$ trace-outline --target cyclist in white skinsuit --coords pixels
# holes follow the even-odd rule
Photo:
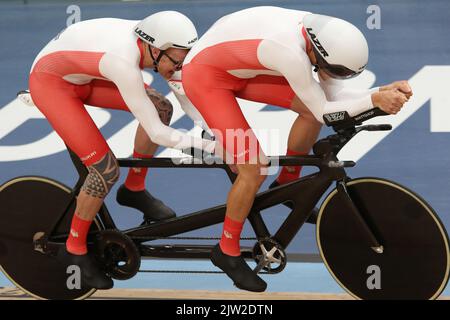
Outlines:
[[[368,46],[363,34],[353,25],[340,19],[306,12],[275,7],[256,7],[233,13],[218,20],[202,37],[186,57],[182,71],[182,82],[185,93],[224,148],[227,157],[237,163],[238,177],[229,194],[222,238],[212,253],[212,261],[226,272],[240,288],[253,291],[263,291],[266,287],[265,282],[252,272],[240,255],[239,239],[243,225],[252,205],[255,194],[266,177],[260,173],[266,159],[235,98],[240,98],[288,108],[299,114],[290,131],[287,155],[307,154],[316,140],[323,122],[323,114],[346,110],[352,117],[376,106],[391,114],[396,114],[412,94],[411,89],[405,80],[369,90],[354,90],[345,88],[343,81],[334,79],[346,79],[359,75],[365,68],[368,61]],[[272,186],[289,182],[299,177],[301,167],[285,167]],[[251,142],[238,145],[236,135],[226,134],[231,131],[246,132]],[[319,83],[313,77],[313,67],[318,71]]]
[[[77,204],[65,250],[60,250],[61,259],[69,260],[82,267],[82,280],[84,285],[100,289],[110,288],[113,284],[111,278],[99,269],[94,260],[87,253],[87,236],[90,226],[104,199],[119,177],[118,163],[102,135],[85,109],[84,104],[106,108],[118,109],[131,112],[140,123],[136,135],[134,157],[152,157],[158,145],[183,149],[192,147],[215,148],[211,141],[192,137],[169,127],[171,108],[167,101],[153,90],[146,89],[141,72],[143,68],[154,67],[167,81],[180,68],[188,51],[197,40],[197,33],[193,24],[186,16],[174,11],[164,11],[152,15],[141,21],[105,18],[80,22],[69,27],[48,43],[38,55],[31,69],[29,85],[32,100],[66,144],[81,159],[88,169],[89,173],[77,198]],[[172,217],[176,214],[159,200],[152,197],[145,189],[144,183],[146,168],[132,168],[124,185],[119,190],[117,196],[119,203],[141,209],[146,217],[156,221]]]

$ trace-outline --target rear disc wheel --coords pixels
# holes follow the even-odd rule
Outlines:
[[[73,289],[73,285],[69,285],[72,268],[67,264],[59,262],[56,258],[35,250],[33,239],[39,237],[54,224],[64,211],[70,205],[68,212],[64,217],[56,231],[59,234],[66,234],[69,229],[76,203],[73,199],[70,188],[58,182],[48,178],[33,176],[14,178],[0,186],[0,267],[9,280],[25,292],[38,299],[84,299],[92,295],[97,289],[81,287]],[[92,223],[91,230],[99,230],[99,223]]]

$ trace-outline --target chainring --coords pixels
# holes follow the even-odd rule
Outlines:
[[[265,238],[257,242],[253,248],[253,257],[255,261],[258,265],[260,269],[264,270],[270,274],[274,274],[279,273],[284,270],[287,263],[287,257],[283,247],[275,240],[271,238]],[[271,266],[275,264],[275,267]]]
[[[126,280],[132,278],[139,270],[141,262],[141,255],[136,245],[130,237],[116,230],[103,230],[98,233],[95,242],[95,251],[98,259],[104,267],[106,272],[114,279],[121,280]]]

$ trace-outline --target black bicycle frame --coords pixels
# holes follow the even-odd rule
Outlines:
[[[284,248],[286,248],[309,217],[311,212],[322,196],[334,181],[338,182],[338,192],[343,192],[350,208],[355,215],[359,216],[358,220],[365,231],[368,243],[372,248],[381,247],[375,236],[361,216],[346,190],[345,183],[347,176],[344,167],[352,167],[356,164],[352,161],[338,161],[336,156],[339,150],[360,130],[389,130],[389,125],[355,127],[358,121],[347,116],[333,129],[339,133],[317,141],[313,148],[314,156],[284,156],[276,158],[269,158],[272,164],[276,161],[279,166],[314,166],[318,168],[318,172],[300,178],[292,182],[257,194],[248,218],[258,240],[271,238]],[[226,205],[221,205],[178,217],[122,231],[136,243],[141,244],[140,248],[142,256],[164,257],[204,258],[209,257],[211,246],[174,245],[168,246],[146,246],[142,243],[191,231],[221,223],[225,220]],[[185,163],[179,160],[196,159],[194,158],[154,158],[150,159],[118,159],[120,167],[184,168],[220,168],[224,170],[233,183],[237,176],[219,159],[210,158],[207,163]],[[272,237],[260,213],[263,210],[289,201],[293,203],[293,209]],[[65,216],[75,200],[88,173],[86,168],[75,154],[69,149],[70,155],[79,175],[79,179],[72,193],[73,197],[58,221],[48,230],[49,240],[65,239],[67,235],[54,235],[54,231]],[[97,215],[104,229],[118,229],[104,203]],[[367,119],[374,116],[381,115],[379,111],[372,110],[359,116]],[[249,257],[250,253],[243,249],[243,257]]]
[[[287,246],[303,224],[308,218],[311,211],[334,180],[345,177],[345,173],[342,168],[331,168],[326,167],[322,158],[313,156],[306,156],[302,157],[279,157],[279,166],[292,165],[306,165],[319,167],[320,171],[297,180],[291,183],[257,194],[252,208],[248,218],[259,240],[271,236],[261,216],[260,211],[291,200],[294,208],[273,238],[283,246]],[[140,242],[150,241],[155,237],[167,237],[224,222],[226,205],[221,205],[196,212],[176,218],[139,227],[124,231],[130,238],[138,238]],[[160,159],[156,158],[145,160],[134,160],[124,159],[119,161],[120,167],[174,167],[173,160],[167,158]],[[222,168],[228,172],[228,165],[182,164],[174,166],[178,168]]]
[[[339,164],[335,157],[312,156],[293,157],[289,156],[284,156],[277,159],[279,166],[289,166],[296,165],[317,167],[319,171],[287,184],[257,194],[248,218],[256,235],[257,239],[271,238],[278,242],[282,247],[286,248],[308,218],[312,210],[333,181],[345,179],[346,175],[343,166],[353,166],[353,163],[342,163],[338,166],[330,167],[330,163]],[[168,237],[224,222],[226,205],[221,205],[171,219],[122,231],[137,243],[147,242],[162,237]],[[206,164],[185,163],[175,164],[173,158],[155,158],[151,159],[118,159],[120,167],[184,168],[220,168],[226,171],[232,183],[236,176],[231,171],[228,165],[220,163]],[[141,253],[154,256],[186,257],[186,253],[191,258],[206,258],[209,254],[210,246],[181,246],[171,246],[169,251],[165,246],[146,247],[141,245]],[[261,214],[262,210],[291,200],[294,208],[275,234],[271,236]],[[79,179],[73,190],[73,196],[64,213],[50,230],[55,230],[57,226],[73,203],[88,173],[86,168],[75,154],[69,150],[70,155],[79,175]],[[116,229],[115,224],[104,203],[98,215],[104,229]],[[68,235],[54,235],[50,240],[63,239]],[[271,158],[271,163],[276,159]]]

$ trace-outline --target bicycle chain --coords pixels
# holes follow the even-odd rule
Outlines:
[[[147,240],[149,241],[154,240],[165,239],[184,240],[219,240],[222,238],[218,237],[154,237],[136,236],[135,236],[130,237],[134,240]],[[245,238],[240,238],[240,240],[257,240],[259,239],[255,238],[243,237]]]
[[[144,273],[159,273],[178,274],[225,274],[225,272],[219,271],[214,271],[188,270],[140,270],[137,272]],[[258,272],[258,274],[273,274],[266,271],[261,271],[263,272]]]
[[[206,271],[184,270],[139,270],[139,272],[144,273],[167,273],[174,274],[172,273],[181,274],[222,274],[225,272],[219,271]]]
[[[221,271],[209,271],[187,270],[140,270],[137,272],[144,273],[158,273],[181,274],[225,274]],[[133,236],[132,239],[141,240],[157,240],[161,239],[182,240],[219,240],[222,238],[214,237],[145,237]],[[251,238],[244,237],[239,240],[259,240],[256,238]],[[259,272],[264,274],[268,272]]]

